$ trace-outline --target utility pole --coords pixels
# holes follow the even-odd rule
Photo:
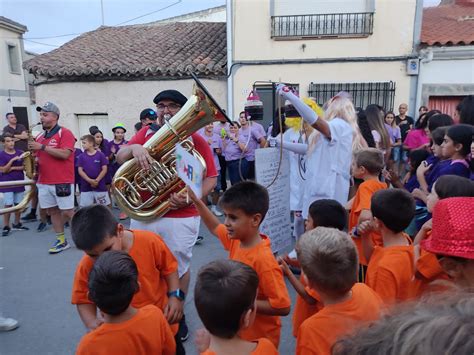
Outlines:
[[[104,26],[104,13],[103,0],[99,0],[101,1],[101,14],[102,22],[102,26]]]

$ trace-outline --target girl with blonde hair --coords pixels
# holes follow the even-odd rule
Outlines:
[[[318,137],[308,144],[290,143],[283,143],[283,147],[299,154],[307,154],[307,167],[303,198],[303,218],[307,218],[310,204],[315,200],[324,199],[333,199],[344,205],[348,202],[350,181],[350,170],[353,153],[361,149],[366,145],[358,129],[355,110],[349,94],[342,92],[333,97],[326,105],[326,110],[322,118],[312,108],[290,91],[288,87],[281,84],[277,88],[278,94],[291,103],[306,122],[320,133],[320,137]]]

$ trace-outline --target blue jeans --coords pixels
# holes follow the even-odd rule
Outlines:
[[[244,179],[247,176],[248,172],[248,163],[246,159],[242,158],[243,159],[238,159],[226,162],[229,175],[229,180],[230,178],[231,185],[233,185],[241,181],[242,181],[241,175]]]

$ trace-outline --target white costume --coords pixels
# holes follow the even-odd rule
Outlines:
[[[290,209],[293,211],[301,211],[303,206],[303,189],[306,166],[306,155],[298,154],[292,151],[289,151],[290,171]],[[288,129],[283,135],[283,141],[290,143],[303,143],[303,138],[301,132],[293,129]]]

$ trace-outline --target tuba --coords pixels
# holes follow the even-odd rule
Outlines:
[[[23,168],[25,175],[26,179],[24,180],[0,182],[0,188],[11,187],[27,186],[31,186],[31,188],[25,192],[24,196],[20,203],[14,206],[6,208],[0,209],[0,215],[13,212],[22,211],[26,208],[34,193],[36,181],[35,182],[36,168],[36,164],[35,159],[31,151],[25,151],[21,156],[23,160]],[[39,122],[29,128],[28,133],[28,141],[34,140],[32,133],[33,128],[42,124]]]
[[[121,165],[114,176],[112,183],[112,193],[121,210],[131,218],[143,221],[148,221],[162,216],[171,209],[169,199],[172,193],[179,193],[185,190],[185,186],[177,174],[175,156],[175,147],[178,142],[202,164],[205,170],[206,165],[202,156],[195,150],[192,142],[189,137],[203,127],[213,122],[226,120],[232,124],[230,120],[200,82],[195,75],[191,74],[195,82],[193,93],[184,106],[144,144],[153,160],[148,170],[143,170],[134,158]]]

